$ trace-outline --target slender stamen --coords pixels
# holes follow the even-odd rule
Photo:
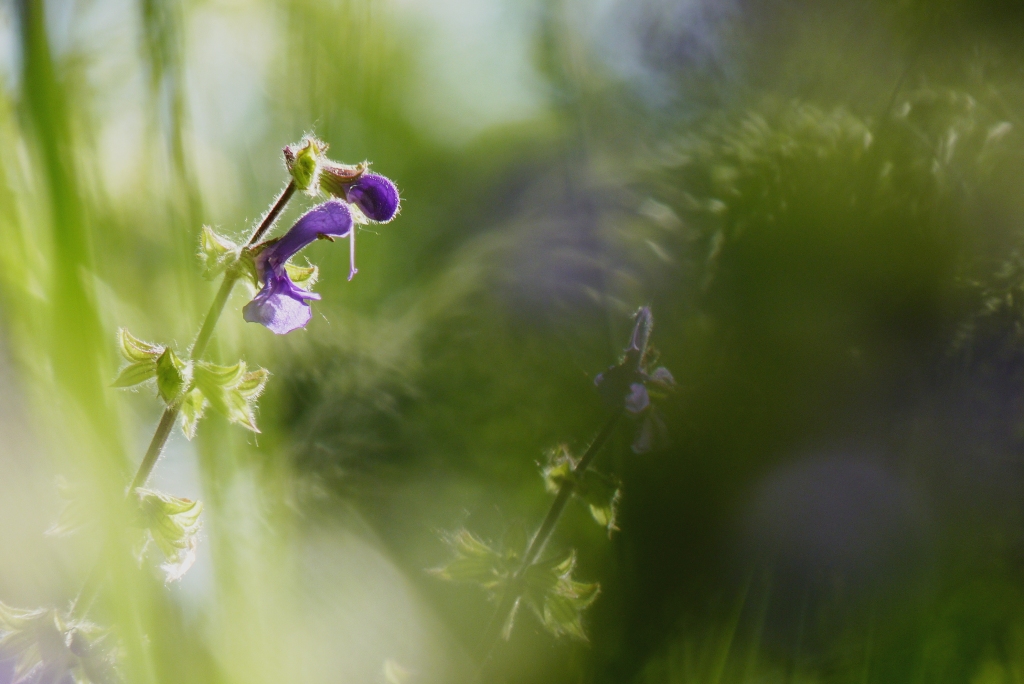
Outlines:
[[[355,264],[355,238],[357,226],[353,225],[350,231],[350,272],[348,278],[350,282],[358,271]]]

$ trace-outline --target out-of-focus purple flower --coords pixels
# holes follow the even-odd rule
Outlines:
[[[351,236],[353,232],[352,214],[342,201],[330,200],[305,213],[283,237],[267,242],[255,257],[257,275],[263,286],[259,293],[242,309],[245,321],[260,323],[276,334],[284,334],[306,325],[311,318],[311,311],[308,301],[321,299],[319,295],[301,288],[292,281],[287,272],[285,266],[289,259],[316,239],[330,239]]]
[[[649,395],[645,386],[641,383],[632,383],[630,386],[630,392],[625,399],[625,408],[632,413],[637,414],[647,408],[650,402]]]
[[[640,431],[633,445],[634,452],[641,453],[650,450],[652,443],[664,430],[664,424],[655,412],[648,389],[649,384],[666,391],[675,385],[674,377],[666,367],[658,367],[650,372],[646,371],[649,361],[648,342],[653,324],[653,318],[649,307],[644,306],[635,313],[635,324],[629,342],[619,363],[609,368],[595,377],[595,384],[603,400],[611,410],[624,410],[643,419]]]

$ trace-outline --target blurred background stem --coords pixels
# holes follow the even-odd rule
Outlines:
[[[523,556],[522,561],[510,581],[484,633],[480,650],[482,654],[480,670],[477,679],[483,675],[511,612],[521,596],[520,584],[526,571],[537,559],[552,535],[580,479],[590,467],[600,450],[608,440],[625,410],[620,408],[613,412],[572,471],[572,475],[563,481],[543,521],[532,539]]]

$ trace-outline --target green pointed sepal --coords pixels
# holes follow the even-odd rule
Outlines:
[[[250,371],[243,360],[232,366],[223,366],[205,362],[195,363],[193,385],[182,399],[181,408],[183,419],[182,429],[187,439],[193,439],[198,421],[204,416],[207,407],[211,407],[229,420],[255,432],[259,432],[255,419],[256,403],[265,386],[270,373],[262,368]]]
[[[217,233],[209,225],[204,225],[201,230],[200,239],[200,247],[198,256],[203,268],[203,274],[205,278],[212,279],[221,273],[235,266],[240,260],[244,250],[233,241]]]
[[[556,494],[565,482],[570,480],[574,482],[573,495],[587,506],[594,520],[607,530],[609,537],[618,530],[617,523],[618,508],[621,498],[621,483],[616,477],[602,474],[590,468],[580,475],[574,472],[579,459],[573,457],[567,446],[563,444],[556,447],[548,453],[548,461],[541,471],[548,492]]]
[[[118,388],[130,388],[155,379],[158,395],[168,404],[175,402],[191,381],[191,364],[181,359],[171,348],[139,340],[122,327],[118,332],[119,352],[130,363],[122,369],[111,386]]]
[[[521,526],[515,525],[507,532],[500,548],[494,548],[465,529],[448,536],[445,541],[454,553],[453,558],[445,565],[430,571],[436,577],[449,581],[474,584],[484,589],[491,601],[500,602],[510,591],[516,597],[503,625],[502,635],[508,639],[521,604],[527,605],[548,631],[557,636],[568,635],[583,641],[587,639],[582,624],[582,612],[593,602],[599,591],[599,584],[578,582],[572,577],[576,562],[575,553],[571,553],[567,558],[535,562],[520,573],[521,559],[526,547],[526,537]]]

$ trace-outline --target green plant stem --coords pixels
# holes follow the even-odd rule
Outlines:
[[[145,484],[157,462],[170,435],[180,410],[180,404],[172,404],[165,409],[144,457],[132,482],[129,492]],[[216,326],[233,289],[239,277],[238,273],[229,270],[225,275],[222,282],[192,346],[189,356],[189,360],[199,360],[205,352]],[[280,194],[247,242],[246,247],[251,246],[270,229],[295,192],[295,183],[291,180]]]
[[[624,410],[620,408],[611,414],[600,431],[572,471],[572,476],[563,481],[548,512],[523,555],[522,561],[510,581],[507,589],[504,593],[486,630],[481,645],[482,656],[480,675],[488,662],[509,615],[520,598],[519,585],[524,573],[536,560],[545,547],[556,527],[574,491],[577,482],[588,469],[612,433]]]
[[[129,493],[145,484],[154,467],[173,428],[180,410],[179,405],[175,404],[165,408],[142,461],[129,489]]]
[[[176,422],[180,409],[180,403],[174,403],[165,408],[144,456],[127,492],[128,497],[138,487],[144,486],[156,465]],[[216,326],[239,276],[237,272],[229,271],[225,275],[189,353],[189,360],[199,360],[206,350]],[[71,613],[81,617],[87,613],[101,586],[103,578],[103,564],[97,562],[71,606]],[[246,243],[246,247],[252,246],[270,229],[297,189],[291,180],[280,194]]]

